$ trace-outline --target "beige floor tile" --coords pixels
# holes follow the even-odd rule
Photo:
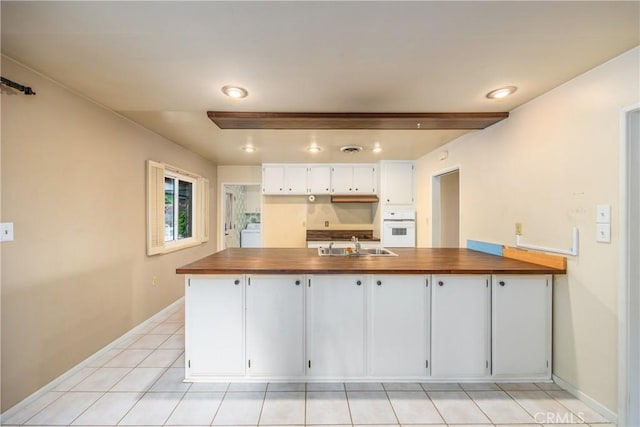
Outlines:
[[[550,382],[548,383],[535,383],[536,386],[542,390],[546,391],[551,390],[559,391],[564,390],[564,389],[555,383]]]
[[[184,324],[177,322],[163,322],[158,325],[149,332],[151,334],[175,334]]]
[[[329,383],[331,382],[323,383],[319,382],[317,383],[307,383],[307,391],[344,391],[345,387],[344,383]]]
[[[131,368],[109,368],[105,367],[103,368],[99,368],[85,379],[72,388],[73,391],[100,391],[105,392],[112,388],[115,384],[121,380],[127,373],[131,371]]]
[[[272,391],[306,391],[306,383],[269,383],[268,386],[267,391],[271,392]]]
[[[184,369],[178,368],[168,368],[151,388],[150,391],[155,392],[182,392],[187,391],[190,387],[192,383],[184,382]]]
[[[572,412],[580,417],[580,419],[587,423],[609,423],[610,421],[592,409],[583,402],[565,390],[555,391],[551,390],[546,392],[548,394]]]
[[[538,391],[512,391],[508,392],[529,414],[533,416],[535,421],[539,423],[547,423],[551,424],[564,423],[580,423],[579,417],[550,396],[545,392],[540,390]]]
[[[169,338],[161,344],[159,345],[158,349],[179,349],[184,350],[185,346],[185,336],[182,334],[176,334],[169,336]]]
[[[184,351],[177,349],[157,349],[152,352],[149,356],[139,363],[138,367],[170,367],[180,356]]]
[[[120,351],[120,353],[107,362],[104,366],[107,367],[136,367],[142,361],[151,354],[153,350],[147,349],[128,349]]]
[[[406,383],[398,382],[390,382],[388,383],[383,383],[383,386],[386,391],[423,391],[422,387],[417,383],[412,383],[410,382]]]
[[[166,423],[167,425],[178,426],[198,426],[211,424],[224,396],[224,393],[218,392],[211,392],[207,393],[186,393]]]
[[[226,392],[229,386],[229,383],[192,383],[188,391],[191,392]]]
[[[168,339],[172,335],[156,334],[148,334],[143,336],[128,346],[128,349],[152,349],[152,350],[157,348]]]
[[[356,382],[352,383],[346,383],[344,384],[347,391],[383,391],[385,390],[382,383],[376,382]]]
[[[110,391],[125,392],[142,392],[146,391],[161,377],[165,370],[165,368],[134,368],[116,384],[113,387]]]
[[[347,395],[353,424],[397,424],[398,422],[388,398],[385,392],[378,392],[348,392]]]
[[[183,393],[175,393],[168,392],[164,393],[146,393],[126,415],[118,425],[140,426],[145,425],[153,426],[162,425],[168,418],[181,400]]]
[[[390,401],[400,424],[431,424],[444,423],[444,421],[425,392],[400,392],[390,391],[388,394]]]
[[[541,389],[534,383],[498,383],[498,385],[502,390],[507,391],[538,391]]]
[[[176,368],[180,368],[184,369],[185,367],[185,355],[184,350],[182,353],[171,366],[172,367]]]
[[[106,393],[77,418],[72,424],[77,425],[89,426],[93,425],[97,426],[102,425],[111,426],[115,426],[138,401],[144,395],[141,393],[117,393],[112,392]]]
[[[97,368],[102,367],[108,362],[120,353],[122,349],[115,348],[106,351],[99,356],[89,361],[86,366],[89,367],[95,367]],[[136,337],[139,338],[139,336]]]
[[[479,391],[475,392],[468,392],[469,395],[488,418],[495,424],[535,423],[534,418],[529,414],[515,401],[504,391]]]
[[[53,388],[53,391],[68,391],[70,390],[97,370],[99,368],[86,367],[81,369],[76,373],[65,380]]]
[[[265,392],[267,388],[268,383],[264,382],[254,382],[250,383],[231,383],[226,391],[231,392]]]
[[[327,391],[313,392],[307,391],[306,410],[306,424],[351,424],[351,419],[347,400],[345,392]]]
[[[422,388],[426,391],[458,391],[463,390],[458,383],[421,383]]]
[[[485,416],[471,399],[465,392],[447,391],[431,391],[427,393],[443,418],[447,424],[491,424],[490,420]]]
[[[270,425],[274,426],[283,425],[303,425],[305,422],[305,392],[267,392],[265,398],[259,423],[261,425]]]
[[[22,410],[9,417],[2,418],[2,425],[19,425],[24,423],[53,402],[65,394],[62,392],[48,392],[28,405]]]
[[[258,423],[265,393],[263,392],[238,392],[226,394],[212,424],[217,426],[224,425],[257,425]]]
[[[121,338],[115,345],[114,348],[117,349],[126,349],[130,345],[139,339],[144,336],[144,334],[138,333],[129,336],[125,338]]]
[[[462,389],[466,391],[501,391],[497,384],[484,382],[485,383],[461,383],[459,384]]]
[[[68,425],[77,417],[102,396],[103,393],[97,392],[68,392],[53,402],[27,421],[24,425]]]

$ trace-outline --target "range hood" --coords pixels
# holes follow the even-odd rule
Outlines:
[[[331,195],[331,203],[374,203],[379,202],[379,198],[375,195]]]

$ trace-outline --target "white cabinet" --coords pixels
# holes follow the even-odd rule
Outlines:
[[[552,281],[551,276],[529,276],[501,275],[492,277],[492,369],[494,378],[524,379],[529,380],[551,378]]]
[[[414,163],[407,161],[386,161],[381,163],[381,196],[384,205],[414,205],[415,186]]]
[[[332,187],[332,194],[376,194],[376,184],[377,176],[375,164],[362,164],[354,165],[334,165],[332,168],[332,175],[331,179]]]
[[[250,185],[246,187],[246,192],[245,213],[260,213],[261,209],[261,193],[258,185]]]
[[[431,313],[431,374],[434,379],[472,379],[490,376],[489,356],[490,346],[489,334],[490,328],[490,297],[489,276],[479,275],[432,275]]]
[[[307,167],[303,164],[280,165],[270,164],[268,165],[264,164],[262,174],[262,190],[263,194],[280,195],[284,195],[307,194]]]
[[[362,377],[365,373],[365,276],[355,275],[314,275],[309,277],[307,285],[307,374],[316,377]]]
[[[371,284],[370,314],[371,318],[370,339],[370,374],[376,377],[423,377],[428,374],[429,316],[429,280],[427,276],[415,275],[375,275]]]
[[[209,376],[240,376],[245,374],[244,361],[244,292],[243,276],[194,276],[187,278],[185,293],[185,333],[185,345],[186,377],[192,379]]]
[[[309,194],[329,194],[331,191],[331,167],[327,165],[311,165],[308,170],[308,176]]]
[[[304,276],[287,275],[283,276],[275,275],[253,275],[247,277],[246,298],[246,322],[247,374],[251,376],[268,376],[273,377],[304,376]]]

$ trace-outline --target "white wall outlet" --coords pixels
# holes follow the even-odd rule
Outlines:
[[[10,241],[14,241],[14,236],[13,223],[0,223],[0,242]]]
[[[596,224],[596,230],[597,234],[596,239],[597,242],[608,243],[612,242],[611,241],[611,225],[609,224]]]
[[[611,205],[606,204],[596,205],[596,222],[599,224],[610,224],[611,222]]]

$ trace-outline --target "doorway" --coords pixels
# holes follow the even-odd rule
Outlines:
[[[640,106],[635,106],[623,111],[621,131],[622,135],[621,166],[622,170],[621,215],[621,245],[622,261],[620,291],[620,335],[619,402],[618,425],[640,425],[640,267],[637,261],[640,257]]]
[[[220,249],[243,247],[242,237],[244,233],[247,237],[250,233],[253,240],[260,239],[261,209],[261,202],[260,185],[256,184],[223,184],[222,187],[221,227],[220,225],[221,234]],[[254,241],[253,246],[257,245]]]
[[[459,168],[457,167],[446,171],[442,171],[432,177],[432,247],[459,247],[460,237],[460,193]]]

